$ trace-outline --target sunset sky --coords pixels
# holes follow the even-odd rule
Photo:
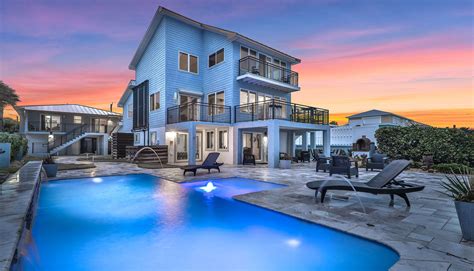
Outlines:
[[[293,67],[300,75],[301,91],[293,95],[293,101],[329,109],[333,120],[343,123],[347,115],[376,108],[400,114],[431,125],[443,127],[453,125],[474,127],[474,50],[473,1],[330,1],[272,1],[178,1],[110,0],[102,1],[54,0],[0,0],[0,79],[16,89],[21,99],[21,105],[32,104],[78,103],[106,109],[112,101],[116,104],[129,80],[135,76],[128,65],[158,6],[161,5],[198,21],[235,31],[302,59],[302,63]],[[8,109],[7,114],[12,114],[12,109]]]

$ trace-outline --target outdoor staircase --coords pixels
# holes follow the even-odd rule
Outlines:
[[[85,132],[83,133],[78,135],[66,142],[49,150],[48,154],[52,155],[56,154],[60,151],[75,143],[88,135],[90,133]]]

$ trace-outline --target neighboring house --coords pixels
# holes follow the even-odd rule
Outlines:
[[[352,149],[356,151],[367,151],[371,142],[377,143],[375,136],[375,131],[381,127],[396,126],[425,125],[402,116],[387,112],[374,109],[372,110],[353,115],[347,117],[349,122],[345,125],[331,127],[331,148],[336,149]],[[321,136],[317,136],[317,145],[322,145],[322,140]]]
[[[28,153],[32,155],[42,156],[59,154],[60,155],[76,155],[84,153],[92,153],[104,155],[108,154],[108,147],[109,135],[115,130],[117,125],[121,118],[120,114],[113,112],[76,104],[64,104],[60,105],[42,105],[16,106],[15,109],[20,117],[20,134],[24,135],[28,140]]]
[[[298,73],[291,70],[293,65],[300,63],[299,59],[237,33],[201,23],[164,8],[159,7],[129,66],[135,73],[135,79],[130,81],[118,104],[123,108],[123,124],[119,132],[133,132],[135,136],[135,145],[147,145],[166,144],[169,148],[169,162],[180,164],[193,164],[204,159],[209,152],[221,152],[220,161],[229,164],[241,164],[244,152],[255,155],[257,162],[267,163],[271,167],[278,167],[281,152],[294,153],[295,145],[295,136],[310,133],[314,145],[314,131],[323,131],[326,139],[325,151],[329,153],[329,114],[328,110],[292,103],[291,94],[300,90]]]

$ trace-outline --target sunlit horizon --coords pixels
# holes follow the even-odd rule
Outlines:
[[[464,1],[424,3],[420,2],[362,1],[356,3],[341,1],[316,1],[312,2],[284,1],[271,7],[272,16],[261,16],[261,10],[271,5],[271,1],[246,2],[158,1],[68,1],[60,2],[49,0],[33,1],[20,1],[5,0],[0,13],[3,26],[0,30],[0,79],[18,91],[21,101],[18,105],[47,104],[83,104],[107,110],[112,102],[115,111],[120,112],[117,103],[129,80],[134,77],[134,72],[127,69],[128,65],[158,6],[163,6],[201,22],[238,32],[301,59],[301,63],[292,68],[299,73],[301,90],[293,94],[292,102],[329,109],[331,120],[343,124],[347,122],[346,116],[374,109],[392,112],[435,127],[474,127],[473,39],[473,1]],[[15,118],[15,111],[10,107],[5,110],[5,116]],[[20,9],[22,16],[17,16]]]

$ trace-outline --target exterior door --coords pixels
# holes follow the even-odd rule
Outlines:
[[[181,120],[185,121],[192,120],[199,120],[200,107],[199,104],[201,100],[199,97],[182,94],[180,94],[180,116]]]
[[[177,133],[176,137],[175,154],[175,158],[177,162],[183,161],[187,161],[188,159],[188,134],[186,133]]]
[[[196,161],[202,161],[203,157],[203,132],[201,131],[197,132],[196,133]]]

